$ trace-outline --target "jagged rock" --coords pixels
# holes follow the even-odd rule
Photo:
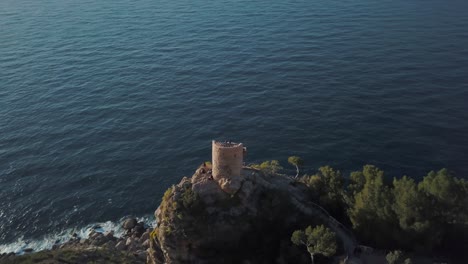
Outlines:
[[[35,250],[31,248],[27,248],[23,250],[25,253],[30,253],[34,251]]]
[[[127,239],[125,243],[126,246],[129,246],[133,244],[134,243],[134,239],[130,237],[128,238]]]
[[[88,238],[92,240],[97,238],[100,234],[101,233],[94,231],[96,230],[92,230],[89,234]]]
[[[226,193],[220,188],[217,182],[207,177],[202,174],[195,174],[192,178],[192,189],[195,193],[199,194],[200,198],[204,201],[204,203],[208,205],[212,204],[216,201],[225,197]]]
[[[130,218],[126,219],[123,223],[122,227],[126,230],[130,230],[136,226],[138,222],[137,221],[135,218]]]
[[[151,232],[149,229],[145,231],[141,236],[139,240],[141,242],[143,242],[149,239],[150,235],[150,231]]]
[[[119,241],[116,245],[115,248],[118,250],[122,251],[125,250],[127,246],[126,247],[126,242],[122,240],[123,241]]]
[[[149,239],[146,240],[140,244],[145,248],[148,248],[149,244]]]
[[[114,233],[113,231],[109,231],[105,233],[104,232],[104,237],[109,240],[115,240],[116,238],[114,237]]]
[[[91,231],[91,232],[88,239],[88,243],[95,246],[100,246],[104,244],[108,241],[109,241],[111,237],[109,236],[105,236],[104,234],[97,232]],[[81,244],[81,241],[80,242]]]
[[[143,225],[144,224],[140,224],[136,225],[132,230],[132,233],[136,235],[136,237],[140,237],[145,231],[145,229]]]
[[[103,246],[109,248],[109,249],[117,247],[116,246],[116,245],[115,241],[110,240],[106,242]]]
[[[135,253],[135,257],[136,255],[139,259],[146,260],[147,256],[147,252],[143,250],[137,250]]]
[[[147,250],[147,263],[149,264],[153,263],[154,264],[160,264],[158,263],[164,264],[165,262],[165,257],[158,239],[159,238],[155,237],[150,240],[150,246]]]
[[[241,179],[239,178],[225,179],[227,178],[221,178],[218,182],[218,183],[223,191],[229,194],[234,194],[240,189],[241,185]]]
[[[138,249],[142,249],[142,247],[140,243],[138,243],[138,239],[137,238],[129,237],[126,241],[127,250],[130,251],[137,251]]]

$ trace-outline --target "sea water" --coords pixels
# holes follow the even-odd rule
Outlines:
[[[304,159],[306,172],[311,173],[321,165],[331,165],[346,173],[372,163],[385,170],[388,178],[405,175],[421,179],[428,171],[446,167],[461,177],[468,176],[468,1],[418,0],[195,0],[1,0],[0,5],[0,252],[20,251],[26,247],[45,248],[77,231],[84,236],[96,224],[118,230],[118,222],[125,216],[151,216],[158,205],[164,191],[185,176],[190,176],[199,164],[210,159],[211,139],[242,141],[248,148],[247,163],[271,159],[279,159],[285,168],[294,171],[286,162],[288,156],[297,155]]]

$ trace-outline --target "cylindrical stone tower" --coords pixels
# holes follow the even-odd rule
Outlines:
[[[217,180],[223,178],[229,179],[234,176],[240,176],[243,165],[243,158],[245,150],[242,143],[224,142],[218,142],[214,140],[212,142],[212,173],[213,177]]]

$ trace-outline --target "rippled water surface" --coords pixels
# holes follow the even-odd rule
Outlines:
[[[310,170],[329,164],[347,172],[369,163],[382,167],[392,176],[421,177],[429,170],[447,167],[462,177],[468,176],[468,1],[418,0],[259,0],[195,0],[1,0],[0,9],[0,244],[10,245],[22,237],[25,241],[39,239],[45,235],[97,222],[115,221],[126,215],[148,215],[154,211],[164,190],[183,176],[189,176],[197,165],[210,158],[210,139],[229,139],[243,141],[249,148],[248,162],[269,159],[285,160],[290,155],[301,155]]]

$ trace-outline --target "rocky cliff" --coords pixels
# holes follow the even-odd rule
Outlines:
[[[318,210],[308,208],[305,202],[309,200],[306,187],[287,177],[265,175],[258,171],[251,169],[244,169],[241,177],[234,179],[228,183],[215,181],[202,166],[195,173],[191,178],[184,177],[179,184],[173,186],[167,190],[159,207],[155,213],[158,223],[151,235],[147,262],[155,264],[194,263],[309,263],[309,257],[306,251],[293,246],[290,241],[291,233],[295,230],[309,225],[322,224],[330,225],[326,215]]]
[[[210,165],[200,167],[191,178],[184,177],[178,184],[173,186],[166,191],[160,205],[156,211],[157,226],[153,229],[134,219],[128,219],[121,225],[127,232],[121,237],[114,237],[112,233],[100,233],[92,231],[86,240],[73,235],[69,242],[56,246],[50,250],[15,257],[13,253],[0,255],[0,263],[133,263],[170,264],[193,263],[197,264],[282,263],[310,263],[310,257],[305,249],[294,246],[290,241],[292,232],[310,225],[324,224],[333,230],[342,243],[341,252],[344,257],[355,248],[356,242],[352,234],[318,205],[313,203],[308,188],[292,179],[281,175],[267,175],[255,169],[244,168],[241,176],[215,179],[210,174]],[[360,263],[358,260],[348,257],[348,263]]]

